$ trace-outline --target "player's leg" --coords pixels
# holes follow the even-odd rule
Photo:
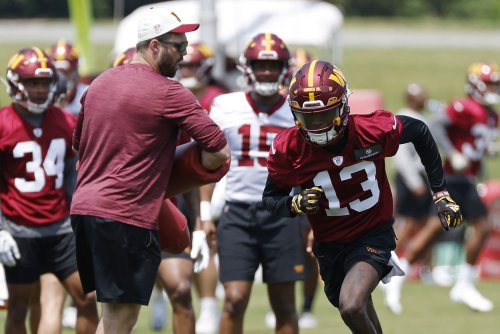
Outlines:
[[[253,281],[228,281],[223,283],[225,292],[225,297],[221,316],[220,329],[220,334],[239,334],[243,333],[243,321],[250,297]]]
[[[306,246],[304,248],[304,252],[305,279],[303,282],[302,295],[303,293],[303,301],[301,311],[299,318],[299,327],[305,329],[317,327],[317,321],[312,312],[314,299],[315,297],[318,285],[319,275],[318,263],[314,255],[306,252]],[[304,243],[307,247],[307,239],[311,229],[306,219],[300,221],[301,227],[301,232]]]
[[[277,333],[298,333],[298,317],[296,309],[295,296],[295,282],[304,279],[304,252],[305,248],[301,231],[301,220],[306,219],[303,217],[297,217],[293,219],[276,217],[263,210],[257,210],[256,215],[260,224],[259,244],[261,249],[262,257],[263,280],[268,286],[268,293],[270,301],[276,320],[275,328]]]
[[[150,320],[150,326],[152,330],[157,331],[162,331],[165,327],[168,321],[168,305],[169,301],[166,293],[161,282],[159,274],[156,279],[150,302],[151,309]]]
[[[220,334],[238,334],[243,332],[243,320],[248,304],[255,274],[260,262],[259,253],[259,247],[256,236],[259,231],[256,226],[255,210],[254,206],[241,203],[227,203],[224,211],[219,220],[217,228],[217,241],[219,260],[219,265],[220,279],[224,287],[225,296],[221,315],[220,330]]]
[[[216,246],[210,248],[210,259],[208,268],[194,275],[194,283],[199,296],[200,304],[200,313],[197,321],[196,322],[196,332],[199,334],[212,334],[217,332],[220,320],[220,314],[217,306],[216,291],[218,280],[218,271],[215,262]]]
[[[462,303],[474,310],[481,312],[489,312],[493,309],[493,305],[492,301],[486,298],[477,290],[476,285],[478,270],[476,264],[479,254],[490,232],[490,227],[487,218],[487,210],[485,206],[482,202],[473,183],[464,176],[447,177],[448,188],[450,193],[461,208],[464,219],[474,226],[466,241],[466,261],[460,267],[458,273],[457,280],[450,293],[450,299],[454,302]]]
[[[166,291],[172,307],[172,320],[173,332],[179,334],[195,334],[195,317],[192,302],[191,288],[192,284],[193,265],[188,253],[184,253],[180,255],[164,257],[161,262],[158,272],[160,280]]]
[[[34,283],[28,284],[20,284],[8,283],[9,301],[9,306],[7,310],[7,315],[5,323],[5,333],[26,333],[25,322],[32,293],[34,287]],[[7,267],[5,272],[8,272]]]
[[[40,293],[38,302],[41,307],[40,319],[37,334],[43,334],[60,333],[62,329],[62,313],[66,296],[66,293],[64,288],[55,275],[51,273],[47,273],[40,276]]]
[[[295,281],[290,282],[272,283],[267,284],[269,298],[271,306],[276,318],[276,323],[275,332],[284,334],[287,333],[298,333],[298,318],[295,305]]]
[[[40,291],[40,283],[39,281],[35,283],[32,294],[29,307],[29,326],[32,333],[37,333],[39,327],[41,314]]]

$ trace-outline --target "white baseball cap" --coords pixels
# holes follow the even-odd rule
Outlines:
[[[183,33],[195,31],[199,28],[199,24],[195,23],[191,24],[183,24],[178,16],[173,12],[164,7],[155,7],[153,6],[146,10],[143,15],[139,20],[138,27],[138,42],[148,40],[164,34],[168,32],[179,33]]]

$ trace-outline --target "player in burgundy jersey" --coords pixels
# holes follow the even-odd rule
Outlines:
[[[447,106],[436,111],[432,125],[433,133],[445,156],[444,163],[448,190],[453,197],[460,206],[465,219],[474,227],[467,235],[465,263],[460,266],[456,282],[450,292],[450,298],[453,302],[462,303],[476,311],[485,312],[492,311],[494,305],[491,301],[483,296],[475,287],[478,271],[476,265],[479,254],[490,232],[490,227],[487,218],[487,209],[479,197],[476,187],[476,182],[481,176],[483,159],[490,151],[496,139],[498,130],[498,115],[493,107],[500,103],[500,67],[492,62],[478,62],[470,65],[467,71],[466,98],[454,100]],[[439,231],[435,223],[431,221],[426,225],[424,238],[427,242],[414,244],[408,249],[407,258],[410,264],[420,259],[420,255],[429,247]],[[394,289],[397,295],[401,287],[397,285]]]
[[[276,316],[276,333],[294,333],[299,332],[295,304],[295,281],[303,278],[303,247],[300,236],[300,227],[298,219],[283,218],[271,214],[262,207],[261,198],[267,176],[266,164],[270,145],[275,135],[293,125],[293,118],[285,98],[278,91],[288,72],[290,54],[286,45],[278,36],[270,33],[259,33],[251,39],[243,51],[240,61],[250,88],[249,92],[237,92],[220,95],[215,99],[209,116],[222,128],[231,148],[232,156],[230,169],[226,177],[225,198],[226,204],[217,224],[217,240],[220,278],[225,290],[225,297],[221,320],[220,333],[227,334],[234,334],[243,332],[243,320],[250,297],[255,274],[260,264],[263,270],[263,280],[267,285],[270,304]]]
[[[350,93],[345,77],[339,69],[328,62],[315,60],[304,65],[291,80],[289,92],[289,103],[297,125],[277,135],[270,150],[268,162],[269,177],[263,195],[263,203],[270,212],[286,217],[306,214],[317,241],[313,250],[320,266],[320,273],[325,284],[324,291],[330,302],[339,309],[344,321],[353,333],[383,333],[370,295],[380,280],[387,281],[391,276],[404,274],[397,265],[397,258],[392,251],[395,247],[393,225],[393,204],[391,192],[385,169],[385,157],[394,155],[401,143],[412,142],[425,166],[441,221],[445,230],[461,224],[460,210],[447,193],[443,170],[437,147],[426,125],[422,122],[409,117],[395,116],[390,112],[379,110],[367,115],[349,115],[348,97]],[[293,186],[301,186],[302,192],[294,196],[289,195]]]
[[[5,332],[24,332],[26,312],[36,284],[42,273],[54,273],[75,301],[79,312],[78,333],[94,333],[97,326],[97,312],[94,294],[84,294],[76,265],[74,239],[69,220],[69,197],[71,193],[66,181],[74,172],[75,158],[71,148],[71,138],[75,120],[70,114],[53,106],[57,84],[56,69],[47,55],[37,47],[22,49],[10,59],[7,69],[8,91],[14,103],[0,110],[0,134],[1,186],[0,262],[6,265],[6,274],[10,297]],[[60,318],[53,314],[42,303],[40,329],[60,331]],[[56,323],[44,322],[48,317],[59,319]],[[49,298],[42,286],[41,299]]]

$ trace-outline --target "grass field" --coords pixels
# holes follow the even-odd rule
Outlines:
[[[497,308],[493,312],[484,314],[474,312],[462,305],[452,304],[448,298],[449,289],[433,285],[411,282],[404,286],[403,300],[404,312],[401,316],[392,315],[382,303],[382,294],[378,289],[373,293],[374,300],[385,334],[498,334],[500,331],[498,327],[498,308],[500,304],[500,282],[481,282],[478,287],[487,297],[492,299]],[[315,304],[314,313],[319,323],[319,328],[301,331],[301,333],[322,334],[346,334],[351,333],[343,323],[337,310],[330,305],[319,288]],[[269,308],[265,286],[261,284],[256,284],[253,291],[249,307],[246,314],[244,330],[244,334],[266,334],[274,332],[264,325],[264,317]],[[134,333],[140,334],[157,333],[149,329],[149,307],[143,307]],[[0,328],[3,329],[6,313],[5,311],[0,311]],[[172,333],[170,321],[162,333]],[[74,331],[65,329],[62,334],[68,334]]]

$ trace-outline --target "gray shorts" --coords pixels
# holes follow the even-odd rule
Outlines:
[[[217,226],[217,240],[219,259],[220,281],[224,282],[241,280],[246,281],[253,281],[255,273],[261,263],[263,271],[263,282],[268,283],[277,283],[294,281],[304,279],[304,247],[300,231],[300,218],[285,218],[273,216],[259,203],[248,204],[227,202]]]

